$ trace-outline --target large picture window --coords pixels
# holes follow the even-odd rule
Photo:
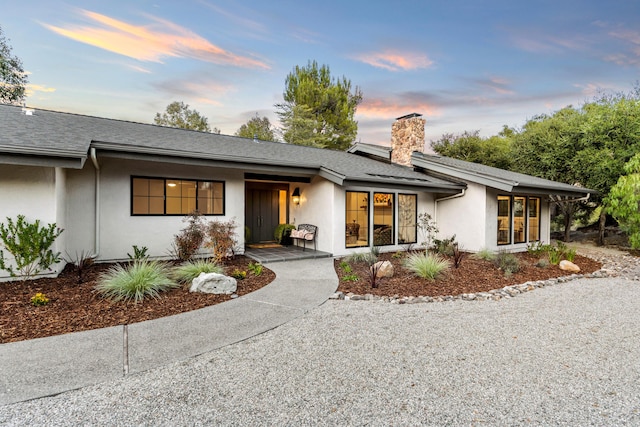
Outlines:
[[[413,194],[398,194],[398,242],[401,244],[417,243],[417,195]]]
[[[346,247],[357,247],[369,245],[369,192],[364,192],[346,191]]]
[[[374,205],[373,212],[374,218],[373,241],[373,246],[379,246],[394,245],[394,193],[381,193],[375,192],[373,195]]]
[[[196,210],[205,215],[224,215],[224,183],[216,181],[184,180],[179,179],[132,177],[132,192],[131,215],[186,215]]]
[[[498,214],[497,243],[500,245],[510,244],[513,238],[513,243],[522,243],[540,241],[540,198],[536,197],[516,196],[498,196]]]

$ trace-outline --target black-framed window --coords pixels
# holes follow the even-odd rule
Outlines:
[[[369,192],[346,191],[346,207],[345,218],[346,222],[345,231],[346,243],[346,248],[368,246],[369,244]]]
[[[212,181],[148,177],[139,177],[131,176],[131,215],[187,215],[196,210],[204,215],[224,215],[225,211],[225,186],[223,181]]]
[[[373,246],[380,246],[393,245],[395,242],[395,234],[394,230],[395,216],[394,193],[373,192],[373,215],[374,219],[373,240]]]
[[[417,243],[417,194],[398,194],[398,240],[399,244],[404,244]]]
[[[540,219],[541,199],[538,197],[532,197],[516,195],[510,196],[498,195],[497,230],[497,241],[498,245],[506,245],[512,242],[519,243],[535,242],[540,240]]]

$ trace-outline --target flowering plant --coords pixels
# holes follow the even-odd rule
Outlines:
[[[45,305],[49,303],[49,298],[47,298],[45,294],[41,293],[36,293],[30,300],[32,305],[37,306],[41,306]]]

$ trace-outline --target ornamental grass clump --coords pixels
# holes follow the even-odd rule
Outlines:
[[[97,284],[95,288],[100,295],[113,301],[118,301],[122,300],[126,302],[130,301],[139,302],[148,297],[158,298],[160,292],[179,287],[179,284],[170,278],[170,271],[166,264],[156,261],[140,260],[135,261],[124,267],[120,265],[116,265],[100,276]]]
[[[223,274],[223,268],[215,263],[205,260],[199,259],[186,262],[174,268],[171,272],[171,277],[179,283],[184,284],[190,283],[202,273],[214,273]]]
[[[419,277],[427,279],[433,280],[448,270],[450,267],[449,261],[438,255],[423,253],[415,253],[408,256],[403,263],[404,267],[411,271]]]

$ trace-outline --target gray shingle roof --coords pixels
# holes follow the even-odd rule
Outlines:
[[[462,184],[416,172],[411,168],[378,161],[350,153],[281,143],[260,141],[232,136],[206,133],[110,119],[36,109],[32,115],[25,115],[19,107],[0,104],[0,164],[3,160],[3,155],[20,155],[25,158],[42,157],[49,159],[55,165],[55,158],[76,159],[80,168],[92,146],[99,151],[114,153],[135,153],[148,156],[159,156],[178,162],[182,159],[196,159],[200,161],[223,161],[228,164],[246,168],[251,165],[283,166],[292,170],[313,170],[318,174],[340,184],[360,184],[373,183],[384,185],[423,188],[443,192],[454,192],[464,187]]]
[[[426,169],[429,173],[433,173],[467,181],[475,182],[504,191],[512,192],[516,191],[537,192],[548,194],[560,194],[574,196],[583,196],[596,193],[596,191],[584,188],[540,178],[525,174],[505,170],[480,164],[465,161],[437,155],[415,152],[412,156],[412,163],[416,166]]]

